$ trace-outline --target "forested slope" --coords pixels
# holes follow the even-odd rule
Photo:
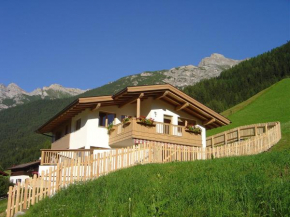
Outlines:
[[[187,86],[184,90],[184,92],[218,112],[221,112],[237,104],[242,102],[268,87],[274,84],[282,79],[290,76],[290,41],[284,45],[245,61],[228,70],[223,71],[219,77],[209,79],[200,82],[193,86]]]

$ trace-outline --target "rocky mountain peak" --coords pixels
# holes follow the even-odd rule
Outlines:
[[[213,65],[220,65],[218,66],[226,65],[232,67],[242,61],[240,60],[235,60],[228,58],[227,59],[224,55],[216,53],[214,53],[209,56],[211,57],[206,57],[202,59],[198,66],[199,67],[201,67]]]
[[[75,88],[66,88],[58,84],[53,84],[48,87],[38,88],[29,93],[24,90],[14,83],[12,83],[7,86],[7,88],[4,84],[0,84],[0,110],[15,106],[19,104],[22,104],[27,101],[38,99],[42,99],[47,98],[52,99],[68,97],[78,95],[86,91],[87,90],[83,90]],[[36,96],[38,97],[32,99],[31,95],[32,96]]]

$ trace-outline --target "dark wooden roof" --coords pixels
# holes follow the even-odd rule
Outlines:
[[[147,99],[148,97],[152,97],[159,100],[162,100],[178,108],[182,108],[183,111],[204,121],[208,130],[209,129],[227,125],[231,122],[226,118],[207,107],[184,93],[171,85],[166,84],[164,85],[159,85],[137,86],[129,87],[125,88],[119,92],[114,95],[110,96],[104,96],[92,97],[80,98],[76,100],[65,108],[60,112],[39,128],[36,132],[41,133],[46,133],[51,132],[54,128],[58,126],[62,123],[68,120],[87,108],[93,109],[97,107],[110,106],[116,105],[121,106],[125,104],[132,103],[142,94],[141,100]]]
[[[0,175],[3,176],[10,176],[8,174],[0,170]]]
[[[40,165],[40,160],[38,160],[36,161],[30,162],[14,166],[13,166],[7,169],[9,170],[20,169],[28,167]]]

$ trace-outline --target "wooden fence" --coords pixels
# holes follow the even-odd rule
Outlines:
[[[58,162],[56,166],[50,167],[47,171],[43,171],[38,178],[36,175],[32,178],[26,179],[25,183],[19,183],[13,187],[11,186],[8,193],[7,217],[11,217],[19,211],[24,210],[37,203],[44,198],[52,195],[71,184],[82,181],[91,180],[107,174],[114,171],[140,164],[155,163],[162,163],[176,161],[188,161],[201,160],[224,157],[257,154],[266,151],[278,142],[281,138],[280,122],[267,123],[267,130],[260,134],[247,139],[220,146],[208,147],[204,148],[198,147],[184,146],[151,141],[135,146],[107,151],[102,153],[88,155],[84,157],[73,157],[69,160],[62,162]],[[260,124],[256,126],[266,126]],[[229,134],[234,131],[228,131]]]
[[[223,145],[243,140],[259,135],[266,133],[268,129],[270,129],[276,125],[276,122],[272,122],[268,123],[262,123],[250,125],[243,126],[232,129],[209,137],[207,137],[206,142],[207,146],[213,146],[211,147]]]

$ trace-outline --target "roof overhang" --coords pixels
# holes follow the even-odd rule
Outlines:
[[[167,84],[163,85],[135,86],[125,88],[119,92],[114,95],[110,96],[104,96],[92,97],[80,98],[76,100],[69,105],[60,112],[39,128],[36,132],[41,133],[46,133],[51,132],[54,128],[58,126],[64,122],[70,119],[82,111],[88,108],[92,110],[95,110],[105,106],[111,106],[116,105],[120,107],[130,103],[134,103],[139,97],[142,101],[152,96],[156,100],[162,100],[174,106],[176,111],[182,110],[183,111],[202,120],[207,129],[210,129],[230,124],[231,122],[226,118],[197,101],[171,85]]]

